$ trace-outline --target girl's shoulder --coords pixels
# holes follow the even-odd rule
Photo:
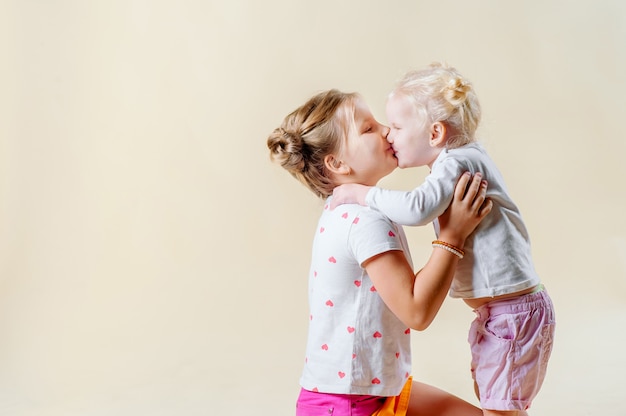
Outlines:
[[[380,212],[369,207],[356,204],[345,204],[337,206],[334,210],[330,210],[330,204],[326,204],[322,217],[329,221],[347,224],[377,223],[392,224],[391,220]]]

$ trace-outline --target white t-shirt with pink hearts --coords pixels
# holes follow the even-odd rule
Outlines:
[[[329,198],[320,218],[313,243],[309,285],[310,318],[305,364],[300,384],[306,390],[340,394],[352,394],[386,396],[397,396],[409,377],[411,369],[410,342],[410,329],[389,310],[380,297],[361,263],[378,254],[392,250],[403,250],[410,264],[411,260],[404,231],[377,211],[357,205],[342,205],[331,211],[328,207]]]

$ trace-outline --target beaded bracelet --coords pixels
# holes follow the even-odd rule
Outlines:
[[[465,253],[463,250],[453,245],[440,240],[436,240],[432,242],[432,246],[446,250],[457,256],[461,259],[464,257]]]

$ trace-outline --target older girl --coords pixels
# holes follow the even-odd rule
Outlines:
[[[453,251],[462,250],[466,238],[491,209],[491,201],[485,201],[486,184],[478,173],[470,183],[470,174],[462,175],[449,209],[440,218],[440,245],[435,247],[426,265],[415,275],[403,229],[378,212],[358,205],[345,205],[335,210],[328,209],[333,189],[340,184],[355,183],[373,186],[396,168],[397,162],[387,138],[390,129],[376,121],[360,95],[331,90],[316,95],[285,118],[281,126],[274,130],[267,141],[271,157],[318,196],[326,201],[315,234],[309,278],[309,329],[304,368],[300,382],[302,389],[297,404],[297,416],[328,415],[480,415],[480,410],[457,397],[433,387],[411,380],[410,329],[423,330],[429,326],[446,296],[459,258]]]

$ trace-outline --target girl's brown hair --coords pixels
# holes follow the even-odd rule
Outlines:
[[[271,160],[278,163],[319,197],[326,198],[332,194],[335,185],[325,166],[325,156],[333,154],[338,154],[349,135],[354,122],[355,100],[359,96],[355,93],[346,93],[333,89],[315,95],[304,104],[285,117],[281,125],[272,132],[267,140]]]

